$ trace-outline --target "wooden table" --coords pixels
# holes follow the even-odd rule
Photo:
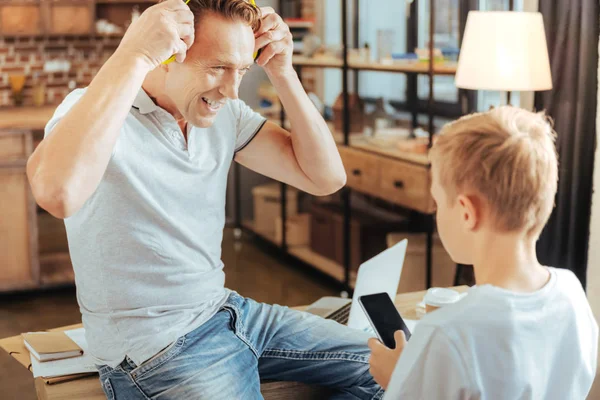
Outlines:
[[[35,378],[36,392],[40,400],[77,400],[81,399],[92,400],[105,400],[105,396],[101,388],[97,374],[88,377],[66,382],[47,385],[42,378]],[[261,384],[261,391],[265,400],[284,400],[322,398],[324,389],[293,382],[267,382]],[[416,306],[423,298],[425,291],[401,294],[396,297],[395,303],[402,316],[406,319],[418,319]],[[29,354],[23,343],[20,335],[0,340],[0,347],[7,352],[26,369],[30,363]],[[52,330],[63,330],[79,328],[81,324],[57,328]],[[468,290],[467,285],[453,288],[460,292]],[[304,309],[304,306],[297,309]]]
[[[58,105],[44,105],[46,106],[35,107],[31,106],[17,107],[6,107],[0,108],[0,130],[9,129],[43,130],[48,121],[51,119]]]

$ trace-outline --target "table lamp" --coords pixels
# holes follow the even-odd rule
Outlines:
[[[456,86],[463,89],[508,91],[508,104],[511,91],[537,91],[553,89],[543,20],[540,12],[494,12],[470,11],[468,15],[455,78]]]

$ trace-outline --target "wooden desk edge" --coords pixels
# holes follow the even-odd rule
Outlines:
[[[42,378],[35,378],[36,391],[40,400],[63,400],[78,399],[80,395],[85,394],[88,399],[92,391],[95,396],[97,390],[103,397],[97,376],[91,376],[71,381],[51,385],[47,385]],[[20,335],[16,335],[8,338],[0,339],[0,347],[8,353],[22,365],[27,368],[29,364],[29,354],[24,346]],[[395,303],[402,315],[409,319],[416,319],[412,315],[415,311],[415,307],[422,299],[427,291],[420,291],[416,292],[404,293],[397,295]],[[74,324],[67,326],[51,329],[48,331],[54,331],[74,329],[81,327],[83,324]],[[469,290],[468,286],[452,287],[461,293]],[[303,311],[308,306],[299,306],[292,309]],[[28,355],[25,357],[16,357],[15,351]],[[52,394],[48,393],[50,387],[52,387]]]

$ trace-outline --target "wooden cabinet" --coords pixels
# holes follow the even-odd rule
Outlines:
[[[38,35],[43,33],[42,13],[39,2],[35,1],[29,1],[25,0],[21,2],[4,1],[0,3],[0,36],[7,35],[15,36],[26,35]]]
[[[37,226],[35,222],[35,203],[31,193],[25,171],[26,156],[32,149],[32,135],[28,132],[0,132],[0,290],[7,290],[34,287],[39,279],[37,259]]]
[[[387,199],[392,202],[419,211],[426,213],[433,213],[432,201],[430,191],[431,182],[430,179],[430,170],[424,167],[397,160],[382,158],[380,161],[380,192],[383,198]]]
[[[0,0],[0,35],[5,36],[58,35],[85,35],[94,33],[95,13],[95,0]]]
[[[55,218],[43,211],[38,211],[26,174],[26,162],[33,150],[34,136],[29,130],[0,130],[0,292],[72,284],[75,279],[68,251],[68,245],[63,221]]]
[[[410,209],[429,214],[436,210],[430,192],[431,179],[429,166],[414,163],[380,155],[372,154],[367,151],[340,145],[339,149],[347,175],[347,185],[357,191],[375,196]]]
[[[362,191],[369,194],[377,194],[380,185],[379,180],[380,176],[379,169],[379,156],[368,154],[363,151],[352,149],[348,147],[339,147],[340,154],[342,158],[345,167],[347,178],[347,185],[353,188],[358,188]]]
[[[3,165],[23,164],[27,158],[27,148],[29,144],[30,135],[23,134],[7,135],[0,135],[0,163]]]
[[[82,35],[94,33],[95,8],[95,2],[86,0],[42,0],[44,7],[44,11],[46,27],[46,33],[53,35]]]

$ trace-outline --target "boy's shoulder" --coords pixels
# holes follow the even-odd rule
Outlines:
[[[463,331],[476,332],[479,325],[484,332],[494,328],[503,329],[507,326],[507,321],[525,313],[536,313],[540,318],[551,309],[558,313],[574,313],[585,318],[593,318],[589,304],[581,283],[572,271],[563,269],[548,267],[551,277],[547,285],[538,291],[530,294],[518,294],[487,285],[471,287],[466,296],[457,303],[425,316],[419,323],[434,329],[438,328],[449,336],[459,335]]]

